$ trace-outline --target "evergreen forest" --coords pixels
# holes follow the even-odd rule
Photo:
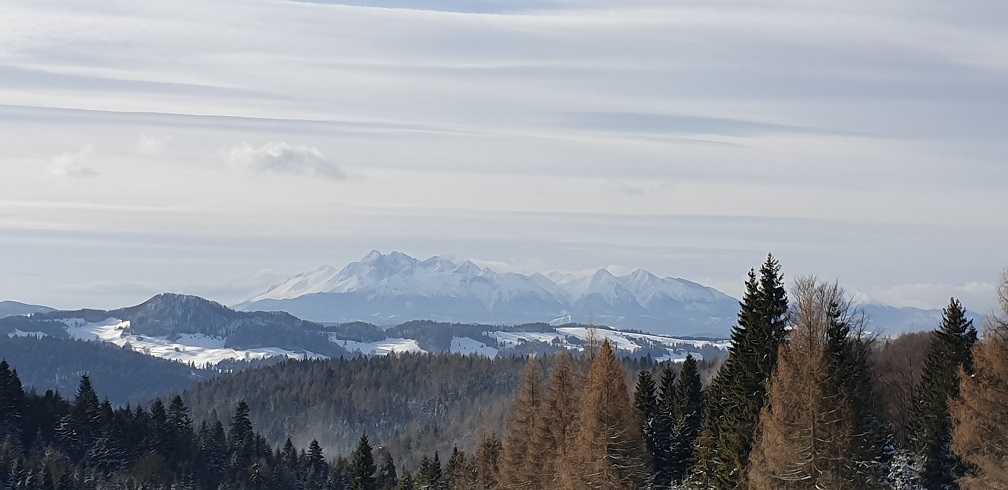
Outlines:
[[[801,276],[787,290],[780,264],[770,255],[764,264],[749,272],[727,359],[687,359],[678,363],[624,357],[610,342],[589,339],[583,350],[536,357],[513,356],[494,359],[447,354],[391,354],[384,357],[291,361],[219,375],[162,399],[112,404],[84,373],[71,397],[49,389],[43,395],[24,388],[25,369],[8,360],[0,361],[0,488],[19,489],[536,489],[958,489],[1008,489],[1008,273],[998,287],[1003,312],[989,316],[980,333],[959,301],[952,297],[934,331],[884,339],[872,333],[871,322],[837,283]]]

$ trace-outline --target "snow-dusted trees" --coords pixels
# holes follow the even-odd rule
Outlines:
[[[790,337],[781,348],[776,368],[769,385],[767,405],[761,414],[757,438],[748,472],[750,486],[755,489],[817,488],[871,488],[878,485],[877,443],[870,411],[864,408],[872,406],[871,395],[860,319],[852,310],[841,289],[834,284],[824,284],[812,278],[803,278],[796,281],[790,318]]]
[[[973,362],[974,372],[971,376],[962,370],[959,400],[952,402],[951,413],[954,422],[952,449],[962,460],[976,469],[975,475],[963,478],[960,482],[966,489],[1008,489],[1008,273],[1006,273],[999,288],[1003,316],[991,318],[984,333],[983,340],[975,345]]]
[[[977,339],[977,333],[970,320],[966,318],[965,310],[957,300],[952,299],[944,311],[941,325],[931,334],[931,343],[926,355],[922,376],[914,394],[914,409],[912,421],[914,432],[914,446],[922,462],[922,476],[925,484],[930,488],[942,488],[954,485],[954,481],[966,470],[950,448],[952,440],[952,424],[949,409],[949,401],[958,399],[960,391],[959,374],[961,370],[968,375],[973,373],[973,356],[972,349]]]

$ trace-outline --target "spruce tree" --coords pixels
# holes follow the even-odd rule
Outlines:
[[[362,434],[357,447],[352,456],[352,460],[350,468],[351,480],[351,489],[356,490],[373,490],[377,488],[375,476],[377,469],[373,458],[372,449],[366,434]]]
[[[960,369],[969,375],[973,372],[972,348],[977,339],[977,333],[960,302],[953,298],[943,312],[942,324],[932,334],[932,341],[927,353],[921,379],[915,392],[915,402],[913,418],[915,447],[922,462],[921,475],[925,485],[931,488],[954,488],[956,479],[963,475],[965,469],[950,448],[952,441],[952,424],[948,401],[958,399],[960,390],[959,375]]]
[[[70,458],[76,461],[81,460],[89,448],[93,447],[102,425],[102,419],[100,402],[89,376],[83,374],[75,398],[68,414],[61,419],[56,435],[58,439]]]
[[[778,349],[786,337],[785,322],[788,305],[779,263],[771,254],[761,268],[758,277],[755,270],[750,270],[738,317],[738,324],[733,328],[728,358],[722,366],[714,382],[716,397],[709,398],[712,415],[704,418],[703,450],[698,452],[697,480],[713,488],[734,489],[744,482],[760,412],[766,401],[766,384],[776,365]]]
[[[392,456],[389,451],[383,448],[379,448],[378,467],[378,472],[375,479],[376,487],[380,489],[390,490],[396,487],[398,483],[397,469]]]
[[[228,435],[229,443],[233,445],[238,445],[242,444],[253,435],[253,429],[250,418],[250,407],[244,400],[240,400],[237,404],[235,410],[229,430]]]
[[[423,457],[419,473],[417,479],[416,484],[417,488],[434,490],[443,488],[442,481],[443,474],[438,452],[435,451],[433,459],[430,459],[426,456]]]
[[[467,476],[467,471],[468,463],[464,452],[459,451],[457,445],[453,447],[451,456],[446,464],[443,472],[444,488],[451,490],[469,488],[469,484]]]
[[[696,442],[699,437],[704,413],[702,386],[696,360],[688,353],[673,391],[673,423],[671,427],[671,436],[668,451],[668,457],[669,475],[672,481],[678,483],[682,482],[692,469],[694,462],[694,449]]]
[[[659,440],[657,415],[658,405],[655,383],[650,372],[642,369],[638,374],[638,378],[635,390],[634,403],[638,413],[638,419],[641,425],[640,430],[647,451],[652,463],[651,471],[648,479],[652,481],[659,472],[662,461],[658,453],[660,446]]]
[[[1008,489],[1008,274],[1006,274],[999,288],[1003,316],[993,316],[989,321],[982,340],[974,346],[974,371],[971,375],[964,370],[960,371],[961,387],[959,399],[952,401],[951,413],[954,424],[952,450],[964,462],[974,469],[976,473],[967,475],[959,481],[964,489]]]
[[[6,360],[1,360],[0,365],[0,445],[8,440],[13,444],[19,447],[21,438],[22,426],[22,416],[25,404],[25,396],[23,387],[16,370],[12,370]]]
[[[656,445],[654,453],[654,462],[655,474],[653,480],[653,486],[658,489],[668,488],[669,484],[673,481],[673,447],[676,443],[674,429],[677,410],[676,383],[676,374],[669,363],[665,363],[659,383],[658,400],[654,428]]]

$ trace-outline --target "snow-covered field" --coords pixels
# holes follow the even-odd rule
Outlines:
[[[174,361],[199,365],[214,364],[227,360],[255,360],[278,356],[294,359],[326,359],[325,355],[309,351],[294,351],[271,347],[244,349],[226,347],[226,339],[198,334],[186,334],[172,340],[161,338],[130,334],[130,321],[110,318],[97,322],[89,322],[79,318],[59,320],[66,325],[68,335],[73,339],[106,342],[141,353]],[[490,331],[485,333],[497,341],[496,346],[468,337],[452,337],[449,352],[465,355],[481,355],[495,359],[501,349],[532,342],[540,342],[579,351],[593,334],[599,342],[607,338],[613,346],[625,353],[645,351],[657,360],[681,361],[689,354],[698,359],[702,358],[698,350],[708,347],[727,348],[729,341],[688,340],[654,335],[581,327],[560,327],[548,332],[516,332]],[[426,353],[414,339],[390,338],[375,342],[359,342],[340,338],[335,334],[330,334],[329,340],[349,352],[372,356],[381,356],[393,353]],[[43,332],[30,332],[15,330],[9,337],[44,336]]]
[[[453,337],[451,345],[451,352],[464,355],[477,354],[491,358],[496,358],[498,353],[498,349],[488,346],[484,343],[467,337]]]
[[[330,334],[330,341],[341,346],[350,352],[359,352],[365,355],[376,356],[386,355],[390,353],[399,353],[408,352],[421,353],[425,352],[414,339],[390,338],[381,341],[368,343],[342,339],[340,339],[333,334]]]
[[[33,332],[27,332],[16,329],[8,335],[9,338],[22,337],[34,337],[39,338],[49,336],[46,333],[37,331]]]
[[[103,321],[89,323],[82,319],[68,319],[62,320],[67,326],[67,332],[73,339],[108,342],[121,347],[127,347],[141,353],[180,362],[202,365],[207,363],[214,364],[226,360],[253,360],[276,356],[284,356],[295,359],[325,358],[326,357],[309,351],[296,352],[277,348],[234,349],[225,347],[225,339],[196,334],[186,334],[173,341],[161,338],[132,335],[125,334],[130,322],[112,318]]]
[[[683,345],[692,345],[698,350],[703,347],[712,346],[725,350],[730,343],[728,340],[716,341],[679,339],[668,337],[600,329],[595,329],[594,334],[599,342],[606,339],[620,351],[629,352],[635,352],[643,348],[647,344],[657,343],[666,347],[667,355],[654,357],[659,361],[683,361],[688,354],[692,354],[694,358],[703,359],[699,353],[688,349],[683,350]],[[538,341],[548,343],[558,342],[565,347],[572,350],[582,350],[583,346],[568,342],[569,337],[578,339],[580,343],[584,343],[590,336],[591,329],[584,327],[560,327],[554,332],[491,332],[490,335],[496,338],[501,345],[512,346],[524,342]]]

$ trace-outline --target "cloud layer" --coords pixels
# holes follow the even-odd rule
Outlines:
[[[739,294],[745,272],[772,251],[780,257],[787,275],[814,274],[899,302],[940,307],[952,294],[973,298],[979,311],[993,305],[992,296],[956,285],[995,283],[1006,260],[1008,156],[1008,4],[999,0],[812,3],[795,0],[742,2],[548,0],[272,2],[182,0],[166,3],[115,1],[84,5],[63,2],[7,2],[0,4],[0,169],[0,277],[20,278],[0,286],[0,298],[65,306],[116,307],[139,298],[114,290],[96,300],[56,284],[193,284],[212,292],[222,276],[243,284],[262,268],[291,273],[350,262],[374,248],[577,271],[612,265],[695,279]]]

